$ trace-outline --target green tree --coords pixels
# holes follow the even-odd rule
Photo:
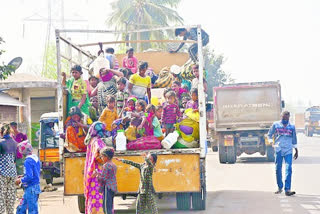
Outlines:
[[[5,65],[3,62],[1,66],[0,64],[0,80],[4,80],[8,78],[8,76],[9,76],[15,72],[15,70],[14,66],[11,66]],[[0,45],[5,42],[1,36],[0,38]],[[6,51],[1,49],[0,49],[0,56]]]
[[[145,29],[168,26],[171,24],[183,24],[183,18],[177,13],[176,9],[181,0],[114,0],[111,4],[113,10],[110,16],[107,21],[108,25],[113,26],[118,30],[124,30]],[[147,32],[139,33],[132,35],[131,39],[143,40],[156,39],[162,39],[168,37],[169,34],[167,32],[157,31],[152,32]],[[147,48],[152,46],[149,44],[143,44],[143,48]],[[121,35],[124,37],[127,35]]]
[[[213,87],[222,86],[223,84],[232,83],[234,82],[234,80],[231,76],[231,75],[223,71],[221,67],[225,60],[224,59],[223,55],[215,55],[214,50],[210,50],[207,46],[205,49],[204,47],[204,66],[207,72],[208,95],[208,100],[213,100]]]
[[[57,80],[57,63],[56,52],[56,48],[55,44],[51,44],[53,43],[49,44],[47,49],[45,53],[44,60],[44,65],[41,74],[41,76],[51,79]],[[63,72],[67,72],[69,69],[68,61],[62,58],[61,63],[61,71]]]

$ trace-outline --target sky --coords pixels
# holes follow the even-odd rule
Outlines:
[[[320,105],[320,97],[318,92],[320,65],[319,55],[320,45],[320,1],[314,0],[201,0],[194,1],[190,0],[181,0],[178,12],[184,19],[186,24],[201,24],[202,28],[210,35],[210,47],[214,49],[217,54],[221,54],[226,58],[222,69],[230,74],[238,82],[274,81],[279,80],[281,84],[283,97],[288,102],[301,102]],[[24,72],[29,70],[41,68],[43,51],[47,32],[47,22],[23,21],[28,17],[39,18],[39,15],[47,18],[47,0],[12,0],[5,3],[5,9],[0,13],[0,34],[6,41],[4,47],[7,51],[0,60],[6,62],[16,56],[22,56],[25,60],[18,72]],[[110,0],[64,0],[65,19],[83,19],[88,21],[82,22],[65,23],[65,27],[70,28],[106,29],[105,20],[110,12]],[[60,9],[59,0],[54,0],[52,4],[52,17],[59,16]],[[107,41],[109,37],[99,35],[101,41]],[[54,22],[53,26],[59,28],[61,24]],[[52,28],[49,35],[53,39],[54,32]],[[97,38],[87,37],[90,41]],[[70,35],[74,40],[76,35]]]

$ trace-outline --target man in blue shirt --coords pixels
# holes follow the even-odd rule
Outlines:
[[[272,142],[274,137],[275,158],[276,170],[276,174],[278,189],[274,194],[279,194],[283,192],[282,169],[282,165],[283,159],[285,160],[286,168],[285,184],[284,188],[286,196],[291,196],[295,194],[295,192],[291,190],[292,165],[292,153],[293,147],[295,150],[294,159],[296,160],[298,157],[297,140],[295,126],[289,123],[290,114],[287,110],[282,113],[282,120],[274,123],[270,129],[268,135],[269,141]]]

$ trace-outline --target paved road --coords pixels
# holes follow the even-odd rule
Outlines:
[[[298,135],[299,140],[300,156],[298,160],[294,161],[293,176],[293,188],[298,194],[293,197],[287,197],[283,194],[278,196],[273,194],[276,189],[274,164],[265,162],[265,158],[258,155],[252,156],[243,156],[239,158],[236,164],[220,164],[218,161],[218,153],[209,152],[207,160],[207,184],[208,190],[207,211],[177,211],[175,208],[175,196],[166,196],[159,201],[160,213],[198,213],[231,214],[229,213],[244,214],[276,214],[280,213],[291,214],[320,214],[320,136],[308,138],[303,135]],[[57,183],[59,191],[48,193],[42,193],[40,200],[41,213],[52,214],[78,214],[77,203],[76,197],[65,197],[63,202],[62,194],[63,190],[62,183]],[[135,199],[131,198],[124,201],[117,197],[116,204],[117,213],[135,213],[134,208]]]

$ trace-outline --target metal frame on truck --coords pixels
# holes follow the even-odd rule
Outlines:
[[[101,44],[132,43],[159,42],[166,43],[170,42],[179,43],[183,42],[188,43],[198,43],[199,70],[202,71],[204,62],[203,59],[201,32],[201,25],[194,25],[190,26],[185,26],[167,27],[129,31],[97,30],[65,29],[56,30],[57,65],[58,83],[58,103],[59,125],[59,129],[60,133],[63,133],[63,125],[65,113],[64,110],[64,105],[63,90],[61,72],[61,59],[64,58],[71,64],[81,64],[84,69],[88,70],[88,66],[83,64],[83,56],[93,60],[95,57],[85,50],[84,47],[96,45],[99,43],[81,44],[76,44],[65,38],[62,34],[69,33],[104,34],[117,34],[126,33],[128,34],[155,31],[172,30],[178,28],[197,28],[198,37],[198,41],[165,40],[149,40],[127,41],[103,42]],[[206,114],[205,97],[203,83],[203,72],[199,72],[199,84],[198,88],[199,94],[199,110],[200,116],[199,125],[200,147],[201,148],[189,149],[151,151],[160,154],[160,160],[166,157],[183,157],[191,154],[195,155],[191,161],[196,157],[198,158],[198,175],[197,177],[199,186],[192,188],[195,190],[177,190],[166,188],[161,192],[177,192],[177,205],[178,209],[190,209],[191,205],[191,196],[193,209],[205,209],[206,198],[205,173],[205,161],[207,150],[207,145]],[[85,154],[74,153],[64,154],[64,142],[61,138],[59,143],[60,153],[60,160],[63,165],[66,159],[72,157],[83,160]],[[139,155],[142,152],[116,152],[115,156],[123,156],[127,158]],[[69,57],[61,53],[61,42],[65,43],[69,48]],[[78,61],[72,59],[72,50],[76,50],[78,53]],[[83,209],[83,198],[79,197],[79,208],[81,212]],[[64,195],[81,195],[81,187],[79,193],[69,194]],[[65,171],[65,166],[61,168]],[[65,188],[68,188],[65,182]],[[127,191],[126,193],[135,193]],[[69,162],[74,160],[68,159]],[[162,184],[154,184],[156,186]],[[189,176],[186,173],[185,176]]]

